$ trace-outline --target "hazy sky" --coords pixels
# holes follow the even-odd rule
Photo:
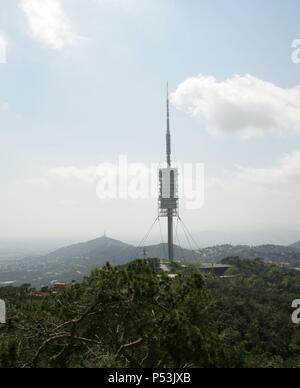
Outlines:
[[[122,199],[100,200],[97,194],[96,167],[102,163],[117,163],[120,155],[127,155],[129,163],[153,163],[162,161],[165,124],[165,86],[168,79],[171,91],[173,147],[177,162],[203,163],[205,167],[204,206],[197,210],[182,209],[182,217],[201,244],[226,241],[252,243],[274,242],[287,243],[300,239],[300,65],[292,62],[292,42],[300,37],[300,4],[298,0],[114,0],[0,0],[0,239],[78,236],[78,239],[102,235],[104,230],[113,237],[135,241],[142,237],[156,216],[157,206],[155,199]],[[159,234],[156,229],[153,239]]]

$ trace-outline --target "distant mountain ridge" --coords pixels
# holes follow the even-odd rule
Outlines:
[[[143,256],[142,248],[133,246],[120,241],[103,236],[97,239],[64,247],[46,255],[35,258],[27,258],[16,263],[10,264],[0,265],[0,283],[13,282],[17,284],[28,283],[38,286],[47,285],[52,282],[69,282],[73,280],[80,281],[93,270],[103,266],[108,262],[113,265],[123,265],[135,259]],[[174,248],[175,257],[191,262],[195,262],[200,260],[200,255],[193,251],[176,246]],[[147,247],[147,257],[167,258],[167,244],[160,244]]]
[[[295,250],[300,252],[300,241],[299,241],[295,243],[291,245],[290,244],[290,248],[294,249]]]
[[[143,256],[142,248],[141,248],[104,236],[97,239],[65,247],[57,250],[49,254],[35,258],[28,258],[11,264],[5,263],[5,265],[0,263],[0,282],[30,283],[36,286],[48,285],[52,282],[68,282],[73,280],[80,281],[93,270],[104,265],[109,262],[113,265],[124,265],[130,261]],[[174,248],[175,258],[191,263],[197,262],[200,263],[218,263],[223,259],[229,257],[239,257],[242,259],[252,259],[259,258],[267,262],[290,265],[292,267],[300,267],[300,252],[293,246],[289,247],[276,245],[265,245],[253,247],[245,245],[236,246],[230,245],[221,245],[198,250],[197,252],[176,246]],[[159,244],[146,247],[147,257],[164,259],[167,258],[167,244]]]
[[[217,262],[227,257],[239,257],[242,259],[254,259],[259,258],[266,262],[271,262],[279,264],[282,263],[286,263],[292,266],[300,266],[300,249],[299,253],[295,248],[291,247],[276,245],[268,244],[270,245],[251,246],[243,245],[232,246],[234,245],[223,245],[206,248],[199,251],[201,257],[201,261],[212,262]]]

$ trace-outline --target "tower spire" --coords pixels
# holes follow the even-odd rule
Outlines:
[[[167,126],[166,143],[167,159],[167,163],[168,167],[171,167],[171,142],[170,123],[170,113],[169,94],[169,85],[167,82]]]

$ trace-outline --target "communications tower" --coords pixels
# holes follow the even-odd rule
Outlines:
[[[170,111],[169,96],[168,85],[167,87],[167,121],[166,144],[166,154],[167,168],[159,168],[159,198],[158,203],[159,213],[159,217],[163,217],[167,218],[168,228],[168,258],[170,261],[174,261],[174,231],[173,222],[174,218],[179,216],[179,212],[178,183],[178,169],[172,167],[171,152],[171,142],[170,119]]]

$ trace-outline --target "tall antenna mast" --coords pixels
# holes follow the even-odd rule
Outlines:
[[[169,95],[169,87],[167,82],[167,127],[166,142],[167,160],[167,164],[170,169],[171,166],[171,142],[170,123],[170,114]]]

